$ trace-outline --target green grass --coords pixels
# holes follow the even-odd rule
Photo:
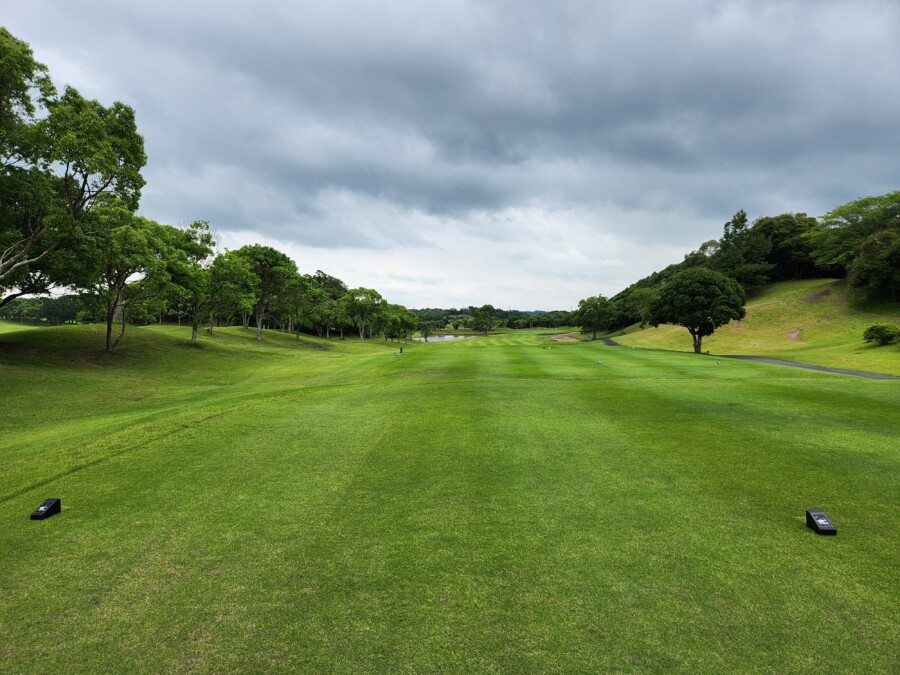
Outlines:
[[[748,300],[745,320],[719,328],[712,336],[704,338],[703,349],[715,354],[735,354],[771,357],[813,364],[880,373],[900,375],[900,343],[884,346],[864,342],[862,337],[864,330],[871,325],[886,323],[900,325],[900,303],[853,300],[845,281],[820,279],[773,284],[762,289]],[[684,327],[667,325],[627,334],[618,340],[622,345],[683,351],[692,351],[691,337]]]
[[[0,334],[19,331],[30,330],[40,326],[35,326],[0,320]]]
[[[0,336],[0,672],[320,671],[607,671],[611,670],[896,672],[900,641],[897,596],[899,454],[896,441],[900,382],[875,381],[676,353],[549,342],[550,331],[522,331],[458,342],[395,346],[267,334],[261,345],[242,329],[219,330],[198,349],[187,346],[187,328],[130,328],[119,354],[103,355],[101,327],[66,327]],[[824,508],[840,529],[837,537],[818,537],[803,526],[806,508]],[[63,498],[63,514],[42,522],[28,521],[29,512],[50,495]]]

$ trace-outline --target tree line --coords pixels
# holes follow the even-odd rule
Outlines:
[[[45,66],[37,61],[28,45],[0,26],[0,316],[28,320],[37,314],[52,321],[103,321],[106,325],[106,351],[113,352],[130,322],[176,316],[192,323],[192,342],[196,342],[201,324],[211,333],[215,327],[239,322],[245,327],[255,326],[259,340],[266,325],[294,332],[305,329],[329,336],[332,331],[357,330],[361,340],[378,334],[386,340],[407,337],[416,329],[417,317],[402,306],[389,303],[373,288],[348,288],[344,282],[319,270],[313,275],[301,274],[289,256],[269,246],[251,245],[215,255],[213,235],[207,222],[198,220],[183,228],[162,224],[136,214],[145,182],[140,173],[147,160],[132,108],[119,102],[109,106],[84,98],[72,86],[58,93]],[[59,299],[38,297],[65,288],[72,293]]]
[[[504,310],[488,304],[480,307],[471,306],[460,308],[451,308],[445,309],[435,308],[413,309],[419,320],[420,326],[430,332],[451,331],[467,331],[480,332],[499,329],[557,328],[572,325],[573,313],[561,310],[545,311],[538,310],[526,311],[509,309]]]
[[[825,277],[846,278],[850,286],[863,294],[897,300],[900,293],[900,190],[879,196],[861,198],[835,208],[818,219],[801,213],[758,218],[751,225],[744,210],[738,211],[724,226],[721,239],[707,241],[686,256],[682,262],[671,265],[636,282],[611,298],[600,295],[582,300],[575,314],[575,324],[595,338],[598,331],[619,330],[636,323],[643,327],[649,324],[672,323],[686,326],[693,337],[695,351],[700,352],[702,337],[728,321],[744,317],[743,306],[748,292],[772,282],[796,279]]]

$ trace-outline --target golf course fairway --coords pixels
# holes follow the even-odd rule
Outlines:
[[[71,326],[0,334],[0,672],[212,672],[639,671],[898,672],[900,649],[898,506],[900,502],[900,384],[684,353],[552,341],[547,333],[524,331],[442,344],[384,345],[377,341],[301,339],[269,330],[259,344],[253,331],[218,329],[197,348],[188,345],[189,328],[131,326],[116,355],[104,355],[102,327]],[[836,537],[820,537],[805,527],[805,509],[826,510],[839,531]],[[62,513],[42,522],[28,516],[48,496],[62,499]]]

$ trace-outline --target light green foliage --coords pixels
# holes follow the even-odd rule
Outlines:
[[[84,98],[74,89],[67,86],[61,96],[56,94],[45,66],[35,61],[28,46],[0,28],[0,214],[0,291],[20,293],[45,293],[52,285],[69,285],[80,274],[83,257],[65,249],[82,234],[87,214],[102,196],[114,195],[132,211],[136,209],[144,181],[139,172],[146,162],[142,138],[137,132],[133,109],[118,102],[108,107]]]
[[[721,273],[701,267],[693,267],[675,274],[660,288],[659,296],[652,306],[651,312],[653,324],[670,323],[686,327],[693,338],[694,353],[701,353],[703,338],[712,334],[716,329],[732,320],[743,318],[746,297],[742,287],[733,279]]]
[[[240,328],[220,329],[198,349],[186,349],[188,327],[136,327],[111,357],[96,348],[101,331],[88,327],[52,328],[0,336],[0,645],[5,672],[327,671],[332,672],[609,672],[613,671],[890,672],[896,663],[895,561],[900,535],[889,523],[897,508],[896,411],[898,384],[657,351],[605,348],[594,343],[552,344],[540,332],[518,331],[446,344],[409,344],[400,359],[378,341],[328,341],[267,331],[261,344]],[[819,538],[804,526],[804,509],[825,509],[840,529],[837,537]],[[63,514],[39,523],[26,517],[47,495],[63,498]]]

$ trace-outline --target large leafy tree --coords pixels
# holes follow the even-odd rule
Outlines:
[[[259,283],[258,277],[253,273],[250,263],[233,250],[216,256],[209,267],[210,304],[210,334],[216,325],[235,313],[248,314],[253,308]]]
[[[72,258],[54,258],[52,254],[80,233],[88,213],[103,194],[113,194],[133,211],[137,206],[143,181],[139,171],[146,162],[142,138],[137,132],[133,109],[117,102],[108,108],[95,101],[85,99],[74,89],[68,86],[59,97],[50,82],[46,67],[36,61],[27,45],[0,27],[0,291],[14,296],[25,292],[44,292],[53,284],[65,284],[69,267],[60,268],[56,263],[72,264]]]
[[[596,339],[597,335],[597,331],[605,329],[608,325],[612,315],[612,310],[609,300],[601,295],[580,300],[578,308],[575,313],[574,318],[576,323],[581,329],[583,333],[592,333],[592,339]]]
[[[124,334],[129,308],[144,300],[150,291],[162,289],[170,279],[170,261],[172,252],[170,228],[134,214],[127,205],[116,199],[107,199],[91,213],[91,236],[81,238],[82,253],[85,257],[85,267],[81,270],[77,285],[98,298],[104,304],[106,324],[106,351],[112,354]],[[121,324],[119,335],[114,335],[113,325],[118,320]]]
[[[192,322],[191,342],[195,344],[197,340],[199,323],[209,308],[212,298],[211,275],[209,262],[214,244],[207,221],[196,221],[184,229],[166,228],[167,243],[171,252],[167,259],[171,293],[177,304],[188,314]]]
[[[491,304],[485,304],[474,311],[472,326],[474,330],[483,331],[484,335],[486,336],[493,326],[493,318],[496,310]]]
[[[251,271],[259,281],[254,302],[254,312],[257,329],[257,340],[262,340],[262,329],[269,301],[282,290],[289,280],[298,274],[296,264],[285,254],[271,247],[256,244],[242,247],[236,251],[236,255],[246,260]]]
[[[701,267],[693,267],[675,274],[661,287],[658,298],[653,304],[651,311],[653,326],[663,323],[681,325],[688,329],[693,341],[694,353],[701,353],[703,337],[710,335],[720,326],[745,316],[746,295],[741,285],[725,274]]]
[[[361,342],[365,339],[366,331],[384,303],[383,297],[373,289],[361,287],[349,290],[343,300],[348,315],[358,330]]]

